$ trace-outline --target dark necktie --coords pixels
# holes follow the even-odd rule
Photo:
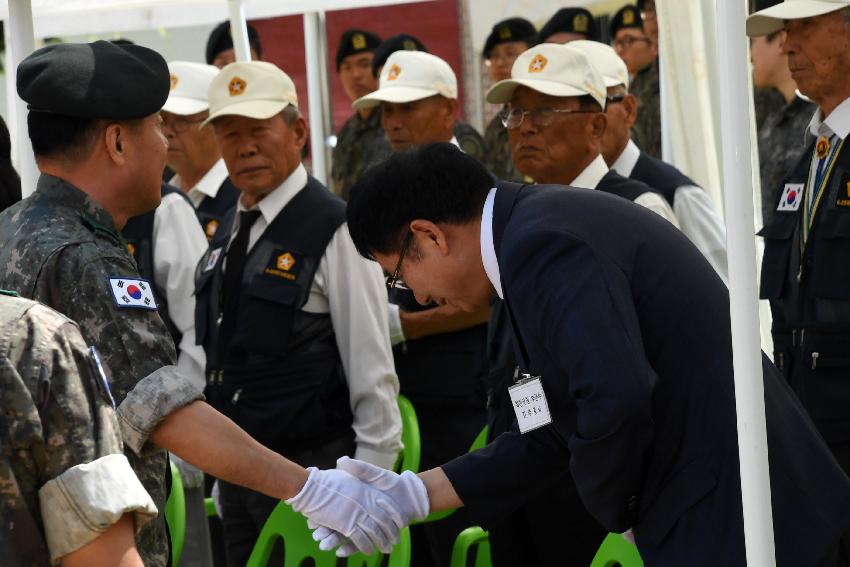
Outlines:
[[[227,252],[222,294],[222,303],[226,320],[229,312],[237,307],[240,288],[247,253],[251,227],[261,214],[258,210],[240,212],[239,229]]]

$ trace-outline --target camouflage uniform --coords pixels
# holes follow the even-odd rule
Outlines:
[[[156,515],[156,508],[121,454],[122,446],[118,424],[105,386],[75,324],[63,316],[35,302],[0,295],[0,392],[3,410],[0,414],[0,519],[0,566],[45,566],[90,542],[127,512],[134,512],[136,525],[141,526]]]
[[[483,164],[486,164],[485,146],[484,140],[474,127],[464,122],[456,121],[454,125],[454,135],[458,142],[459,147],[467,154],[475,158]]]
[[[774,214],[784,188],[783,181],[792,171],[795,165],[802,157],[807,147],[806,140],[807,127],[816,109],[816,105],[795,96],[794,100],[768,114],[759,130],[758,135],[763,223],[767,224]]]
[[[391,149],[386,139],[381,123],[381,107],[375,107],[364,121],[358,111],[346,121],[337,136],[337,142],[332,155],[332,176],[335,192],[343,198],[347,200],[350,189],[367,168],[382,161],[391,153]]]
[[[502,123],[500,115],[496,115],[487,126],[484,136],[484,143],[486,159],[486,167],[500,179],[517,182],[527,182],[526,177],[517,170],[512,160],[507,130]]]
[[[630,92],[636,96],[638,102],[637,117],[631,131],[631,137],[641,150],[659,159],[662,157],[660,94],[660,85],[658,59],[655,60],[640,70],[631,82]]]
[[[0,214],[0,288],[15,289],[23,295],[47,304],[77,322],[86,341],[99,351],[116,403],[128,460],[159,509],[163,511],[166,498],[165,483],[168,466],[166,451],[147,445],[147,438],[160,420],[176,409],[204,396],[174,369],[175,349],[169,333],[156,311],[118,306],[109,281],[110,277],[138,278],[137,268],[109,213],[74,186],[56,177],[41,175],[35,194]],[[135,542],[147,567],[165,567],[168,554],[164,521],[161,515],[137,533]]]

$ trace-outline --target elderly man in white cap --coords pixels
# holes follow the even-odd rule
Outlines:
[[[416,409],[422,441],[422,468],[435,466],[467,452],[486,422],[485,399],[482,387],[484,352],[490,308],[483,308],[469,314],[455,307],[433,303],[423,309],[409,289],[392,289],[389,294],[390,332],[394,345],[394,357],[402,394],[408,397]],[[354,107],[360,109],[381,107],[381,124],[394,151],[401,151],[436,142],[450,142],[464,150],[454,133],[458,108],[456,75],[447,62],[427,52],[401,50],[392,53],[382,68],[378,89],[354,102]],[[444,520],[415,527],[412,533],[414,564],[421,565],[448,563],[456,534],[470,524],[464,510]]]
[[[789,174],[784,180],[779,201],[772,205],[776,212],[760,233],[766,241],[759,296],[770,301],[773,318],[774,359],[803,403],[835,456],[846,472],[850,472],[850,359],[850,244],[850,148],[843,149],[850,131],[850,0],[787,0],[750,16],[747,21],[747,34],[753,38],[782,30],[787,32],[782,52],[787,54],[791,74],[801,93],[815,102],[818,107],[806,131],[810,145],[797,165],[787,163]]]
[[[237,205],[224,218],[199,266],[196,292],[198,339],[207,353],[208,401],[265,445],[304,466],[333,467],[339,457],[351,454],[381,467],[392,467],[400,449],[401,424],[397,404],[398,380],[394,372],[387,325],[386,293],[380,268],[358,256],[345,225],[345,203],[308,174],[299,157],[308,135],[307,123],[299,111],[294,82],[274,64],[263,62],[237,62],[224,67],[209,87],[210,115],[204,123],[212,125],[231,179],[241,192]],[[279,500],[221,481],[220,500],[229,565],[244,567],[263,524]],[[311,505],[302,498],[292,501],[297,510],[309,511]]]
[[[579,40],[569,46],[582,50],[600,73],[607,89],[607,101],[606,112],[608,123],[602,139],[602,154],[607,164],[620,175],[646,184],[659,192],[672,207],[681,230],[703,254],[724,282],[728,281],[727,260],[725,240],[725,226],[715,210],[711,199],[705,191],[676,168],[642,151],[629,136],[638,112],[636,97],[629,92],[629,76],[627,66],[614,49],[607,45],[598,42]]]

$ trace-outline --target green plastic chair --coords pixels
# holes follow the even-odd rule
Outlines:
[[[186,511],[184,490],[181,476],[177,467],[170,461],[171,478],[172,482],[171,491],[167,500],[165,508],[165,516],[171,538],[172,550],[172,567],[177,567],[181,557],[185,541],[186,525]]]
[[[643,567],[644,564],[635,545],[627,541],[619,534],[609,533],[602,543],[592,562],[590,567]]]
[[[279,502],[266,522],[245,567],[267,567],[275,543],[281,538],[284,543],[284,566],[297,566],[310,557],[314,562],[315,567],[336,567],[337,559],[334,551],[320,551],[318,542],[313,540],[305,518],[283,502]],[[410,562],[411,548],[409,528],[405,528],[400,535],[400,540],[389,555],[388,567],[408,567]],[[357,554],[348,558],[347,567],[379,567],[383,555],[378,552],[369,556]]]
[[[401,416],[402,426],[402,436],[403,449],[399,456],[394,469],[397,472],[408,470],[418,474],[421,454],[421,440],[417,416],[414,408],[411,402],[403,395],[399,395],[397,400]]]
[[[492,563],[490,549],[488,533],[478,526],[472,526],[462,531],[456,539],[453,548],[450,563],[450,567],[467,567],[469,554],[472,549],[476,549],[475,561],[471,567],[492,567]]]

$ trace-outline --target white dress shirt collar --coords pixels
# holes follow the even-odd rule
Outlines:
[[[601,155],[598,155],[568,186],[589,189],[595,189],[604,176],[608,173],[609,169]]]
[[[820,107],[816,110],[809,124],[809,131],[814,137],[824,136],[829,137],[834,134],[844,141],[850,133],[850,97],[839,104],[824,120]]]
[[[610,168],[620,175],[627,178],[630,177],[639,159],[641,154],[640,150],[634,142],[630,139],[618,158]]]
[[[449,142],[457,147],[463,151],[460,145],[458,140],[457,140],[456,136],[452,136],[451,140]]]
[[[266,223],[270,224],[280,212],[295,196],[299,192],[305,187],[308,179],[308,175],[303,165],[301,162],[283,183],[257,203],[251,210],[258,209]],[[249,210],[243,205],[241,197],[238,202],[237,211],[241,212]]]
[[[183,190],[189,195],[197,191],[202,194],[211,198],[215,198],[222,184],[228,176],[228,172],[224,160],[220,158],[207,172],[198,182],[194,187],[190,188],[183,187],[183,181],[179,174],[174,175],[169,182],[172,185]]]
[[[496,254],[493,233],[493,212],[495,197],[497,189],[493,187],[489,192],[484,204],[480,229],[481,233],[480,240],[481,253],[485,271],[500,298],[504,298],[501,282],[497,256]]]

